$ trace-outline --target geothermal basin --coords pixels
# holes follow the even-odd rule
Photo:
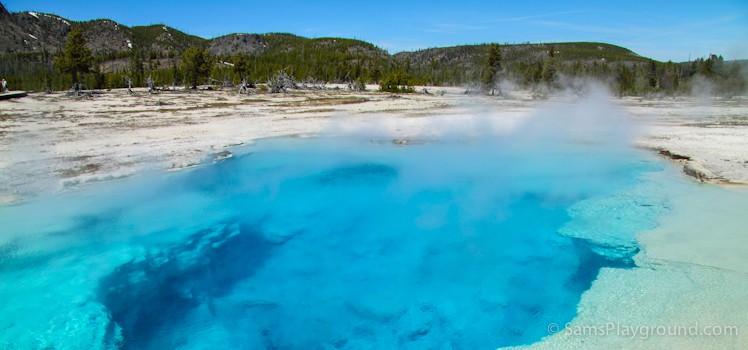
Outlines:
[[[610,281],[634,274],[649,282],[670,274],[648,275],[663,262],[641,253],[646,247],[657,253],[658,245],[641,238],[679,210],[683,193],[705,191],[717,202],[741,206],[745,197],[706,188],[682,177],[676,167],[652,153],[631,146],[639,126],[611,103],[556,102],[525,120],[511,122],[481,115],[433,117],[408,138],[393,138],[391,130],[413,126],[385,119],[344,130],[334,127],[313,138],[276,138],[233,149],[233,158],[173,173],[151,172],[0,207],[0,298],[0,345],[6,348],[197,349],[221,344],[229,348],[410,349],[470,349],[547,344],[555,339],[575,344],[573,334],[549,334],[549,324],[564,326],[590,316],[585,298],[616,295],[622,291],[603,289]],[[744,264],[736,257],[731,271],[740,270]],[[670,259],[679,259],[679,251],[667,250]],[[628,322],[642,322],[629,313]]]

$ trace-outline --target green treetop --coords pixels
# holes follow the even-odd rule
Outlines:
[[[194,90],[200,81],[210,75],[212,64],[212,58],[206,50],[198,47],[188,47],[182,54],[181,70],[185,79],[185,83],[189,84]]]
[[[248,75],[251,71],[251,64],[248,56],[241,54],[236,54],[233,58],[234,63],[233,69],[234,73],[242,80],[246,80]]]
[[[55,60],[55,64],[61,72],[71,74],[73,84],[76,86],[79,82],[79,74],[90,72],[93,59],[92,51],[86,47],[87,42],[84,36],[82,28],[76,27],[71,30],[67,37],[67,40],[61,54]]]
[[[485,73],[483,77],[483,81],[484,85],[488,88],[492,88],[496,78],[496,76],[501,70],[501,50],[499,44],[494,43],[489,46],[488,53],[488,57],[486,63],[486,69]]]

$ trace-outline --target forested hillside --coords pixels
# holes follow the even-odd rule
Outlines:
[[[155,25],[128,27],[107,19],[74,22],[55,15],[32,12],[9,13],[0,3],[0,75],[8,80],[12,89],[36,91],[69,89],[72,83],[70,76],[61,69],[58,57],[65,46],[67,36],[73,28],[81,28],[92,56],[91,69],[81,73],[80,83],[85,88],[126,88],[128,79],[136,86],[144,86],[150,77],[154,85],[185,84],[183,54],[189,48],[198,48],[206,53],[209,63],[207,73],[200,76],[200,83],[230,85],[241,81],[264,82],[282,69],[298,81],[383,83],[383,86],[442,85],[470,86],[484,89],[495,82],[508,81],[523,87],[547,89],[560,88],[568,78],[589,77],[608,83],[619,94],[683,93],[691,90],[694,84],[709,84],[712,92],[724,94],[740,94],[746,91],[746,62],[726,62],[717,55],[680,63],[654,61],[619,46],[601,43],[506,44],[498,46],[485,44],[426,49],[413,52],[403,52],[393,55],[367,42],[342,38],[307,38],[285,33],[251,34],[238,33],[207,40],[161,24]],[[492,47],[496,47],[493,59],[488,55]]]
[[[589,42],[500,45],[500,65],[497,78],[526,87],[546,86],[550,87],[562,85],[564,80],[579,77],[590,78],[609,83],[613,89],[622,94],[634,95],[652,93],[682,93],[691,91],[694,83],[711,85],[712,92],[720,94],[736,94],[745,93],[747,88],[748,64],[744,61],[725,62],[721,56],[714,55],[689,62],[658,62],[639,55],[625,48],[609,44]],[[448,85],[465,85],[476,84],[485,78],[488,67],[487,63],[490,44],[459,46],[398,53],[394,56],[405,68],[413,80],[421,84]]]
[[[597,43],[559,43],[555,44],[527,44],[501,45],[501,60],[504,66],[503,70],[513,76],[527,76],[528,83],[535,76],[541,73],[544,65],[552,55],[560,66],[572,65],[576,74],[596,71],[607,63],[622,63],[630,66],[648,62],[648,58],[642,57],[627,49],[609,44]],[[409,70],[425,79],[434,79],[434,84],[441,84],[447,82],[469,83],[479,81],[486,66],[485,62],[489,48],[489,44],[481,44],[429,49],[412,52],[404,52],[395,54],[396,58],[405,63]]]

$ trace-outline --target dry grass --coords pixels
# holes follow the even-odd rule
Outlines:
[[[271,102],[271,101],[267,99],[251,98],[246,98],[241,100],[242,103],[262,103]]]
[[[402,107],[404,108],[394,108],[380,109],[368,111],[361,111],[360,113],[372,114],[387,113],[398,113],[406,111],[410,111],[413,109],[406,107]]]
[[[132,110],[113,110],[99,111],[95,111],[91,112],[92,114],[113,115],[135,114],[139,113],[160,112],[162,111],[162,109],[154,110],[134,109]]]
[[[336,111],[336,109],[332,108],[319,108],[317,109],[308,109],[293,111],[284,111],[283,114],[295,114],[314,113],[328,113]]]
[[[344,97],[332,97],[310,98],[305,99],[307,100],[297,101],[281,102],[271,105],[274,107],[301,107],[324,106],[330,106],[350,104],[364,103],[369,101],[369,99],[363,97],[349,96]]]
[[[148,113],[165,113],[211,109],[217,109],[238,106],[243,104],[240,102],[212,102],[182,107],[147,109],[138,109],[116,110],[97,111],[91,113],[107,115],[126,115]]]

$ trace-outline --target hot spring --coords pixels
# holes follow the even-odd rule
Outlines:
[[[627,129],[608,120],[607,109],[587,109],[561,104],[506,132],[494,132],[473,121],[467,129],[414,138],[404,146],[381,134],[265,140],[237,151],[235,158],[177,173],[144,174],[127,180],[96,184],[74,192],[45,196],[0,209],[0,343],[3,349],[202,349],[206,348],[281,349],[484,349],[532,343],[546,336],[549,323],[565,324],[573,318],[582,293],[590,287],[601,267],[632,268],[632,257],[638,250],[634,234],[653,227],[665,204],[652,193],[649,176],[664,170],[664,165],[628,145]]]

